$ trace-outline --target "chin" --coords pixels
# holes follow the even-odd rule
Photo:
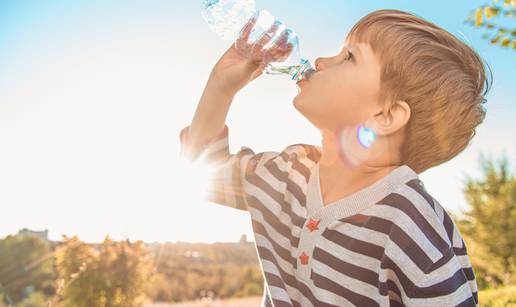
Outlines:
[[[295,99],[297,98],[296,96],[293,100],[293,102],[294,106],[299,113],[311,123],[314,125],[315,125],[314,121],[313,120],[313,115],[312,117],[310,111],[303,107],[303,104],[308,102],[301,99]]]
[[[297,96],[293,98],[292,102],[294,106],[295,109],[304,116],[305,116],[301,107],[301,102],[302,102],[299,98],[298,96]]]
[[[303,105],[304,101],[297,96],[293,99],[293,104],[297,111],[302,114],[302,115],[306,117],[304,113],[305,109],[304,111]]]
[[[299,94],[293,98],[293,103],[295,108],[301,113],[305,115],[307,115],[311,113],[313,113],[317,110],[314,109],[315,105],[314,101],[310,99],[302,94]]]

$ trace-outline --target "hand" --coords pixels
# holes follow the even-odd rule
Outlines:
[[[287,31],[283,31],[275,43],[269,48],[264,50],[263,48],[271,39],[278,28],[278,24],[273,24],[266,33],[259,38],[254,44],[250,44],[248,40],[251,31],[256,21],[256,15],[246,24],[237,40],[223,55],[218,61],[213,68],[208,82],[214,84],[221,91],[228,95],[233,95],[252,81],[262,74],[264,68],[271,62],[277,61],[280,62],[287,58],[293,48],[292,44],[288,43],[288,35]]]

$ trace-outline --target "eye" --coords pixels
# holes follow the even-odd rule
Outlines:
[[[347,50],[347,58],[346,56],[345,60],[353,60],[353,53],[349,50]]]

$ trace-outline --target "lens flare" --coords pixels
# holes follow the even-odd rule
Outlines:
[[[175,168],[174,173],[178,188],[176,192],[178,198],[188,205],[201,203],[207,200],[211,192],[210,189],[213,183],[213,177],[216,170],[216,166],[207,162],[202,155],[197,159],[193,160],[185,157],[181,157],[178,164]]]
[[[359,126],[357,130],[357,138],[360,144],[365,148],[369,148],[377,137],[375,132],[371,129],[367,127],[361,126]]]
[[[339,159],[349,167],[357,167],[361,165],[365,162],[380,154],[376,148],[373,152],[371,147],[376,139],[377,137],[376,133],[371,129],[361,125],[355,126],[347,125],[339,127],[336,131],[336,136],[339,143],[338,146],[338,151]]]

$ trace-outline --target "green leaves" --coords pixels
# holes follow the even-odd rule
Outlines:
[[[477,8],[465,18],[464,22],[478,28],[483,28],[488,31],[481,36],[484,39],[488,40],[491,45],[498,45],[504,48],[509,48],[516,51],[516,0],[504,0],[502,5],[496,5],[501,1],[497,0],[493,0],[493,4],[489,5],[484,5]]]
[[[44,291],[47,285],[53,280],[54,276],[52,268],[53,263],[52,258],[51,246],[38,238],[15,236],[9,236],[4,239],[0,240],[0,294],[16,303],[17,303],[35,291]]]
[[[516,254],[516,178],[509,168],[509,161],[505,156],[498,160],[489,159],[482,157],[481,161],[482,175],[480,179],[467,178],[464,191],[465,197],[469,204],[469,209],[464,213],[467,218],[468,223],[462,223],[461,232],[463,229],[472,248],[471,256],[474,268],[481,274],[478,276],[480,285],[508,284],[516,281],[516,258],[512,257]]]
[[[499,8],[495,6],[488,6],[484,7],[484,15],[485,15],[487,19],[498,16],[500,12],[500,8]]]
[[[477,8],[475,15],[475,26],[479,27],[480,26],[482,25],[483,17],[482,10],[481,8]]]
[[[145,297],[146,286],[153,274],[153,262],[142,241],[133,242],[125,241],[116,242],[107,237],[102,243],[95,247],[80,241],[76,237],[66,238],[55,251],[56,267],[59,277],[58,295],[61,299],[62,306],[66,307],[70,306],[79,307],[100,306],[127,307],[140,306]]]

